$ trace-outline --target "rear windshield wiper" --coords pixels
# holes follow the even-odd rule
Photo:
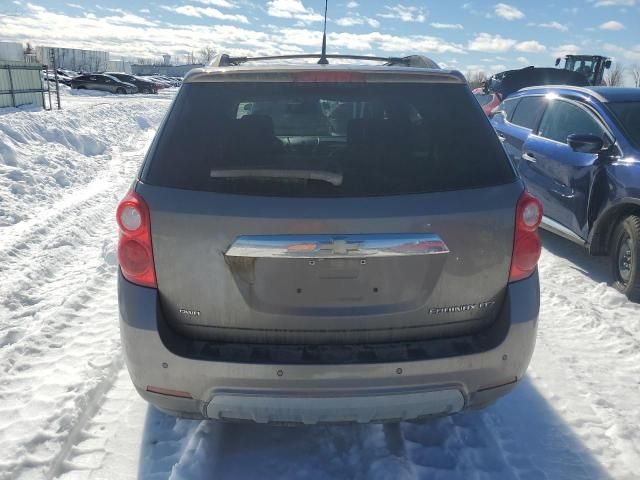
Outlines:
[[[210,171],[210,178],[263,178],[286,179],[316,180],[327,182],[334,186],[341,186],[344,176],[340,173],[318,170],[300,170],[278,169],[222,169],[218,170],[214,169]]]

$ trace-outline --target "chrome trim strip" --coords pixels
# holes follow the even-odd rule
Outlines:
[[[365,234],[343,235],[283,235],[239,236],[224,254],[229,257],[272,258],[305,258],[310,259],[321,258],[346,258],[377,257],[416,256],[450,253],[448,247],[438,235],[429,233],[406,234]]]
[[[584,246],[586,242],[580,237],[568,228],[546,216],[543,216],[541,224],[542,228],[563,237],[576,243]]]

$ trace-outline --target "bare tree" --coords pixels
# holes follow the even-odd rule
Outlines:
[[[199,58],[200,62],[204,64],[208,64],[213,58],[215,55],[215,51],[213,47],[209,46],[204,46],[199,52]]]
[[[629,69],[631,73],[634,83],[635,87],[640,87],[640,65],[636,64],[632,65]]]
[[[481,71],[477,71],[473,72],[469,71],[465,76],[469,85],[471,89],[482,87],[487,79],[487,75]]]
[[[623,84],[623,80],[625,69],[622,63],[616,62],[616,64],[608,71],[604,77],[603,81],[606,86],[619,86]]]

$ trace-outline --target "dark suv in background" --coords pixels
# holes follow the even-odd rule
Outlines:
[[[413,59],[362,58],[387,65],[245,64],[248,59],[222,55],[209,67],[190,71],[157,135],[136,180],[118,208],[119,310],[124,351],[131,378],[142,396],[163,410],[182,416],[267,423],[374,422],[421,418],[483,407],[511,390],[524,375],[534,347],[539,307],[537,264],[541,248],[537,230],[542,214],[540,203],[527,192],[460,72],[412,66]]]
[[[493,116],[492,122],[511,159],[518,169],[528,189],[542,201],[545,213],[542,223],[542,227],[588,248],[592,255],[610,255],[614,286],[633,300],[640,301],[640,88],[593,87],[587,88],[563,86],[526,88],[506,99]]]

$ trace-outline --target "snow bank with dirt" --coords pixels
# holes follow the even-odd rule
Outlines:
[[[485,411],[461,414],[422,425],[415,424],[288,428],[177,420],[148,407],[135,393],[122,362],[117,317],[114,208],[136,172],[154,132],[168,106],[171,95],[143,96],[64,95],[63,112],[0,111],[0,480],[65,479],[146,479],[161,480],[300,478],[313,479],[544,479],[551,480],[636,479],[640,470],[640,410],[637,401],[640,384],[640,308],[609,287],[606,260],[590,257],[579,247],[549,234],[543,234],[544,249],[540,265],[542,304],[538,342],[528,375],[513,393]]]

